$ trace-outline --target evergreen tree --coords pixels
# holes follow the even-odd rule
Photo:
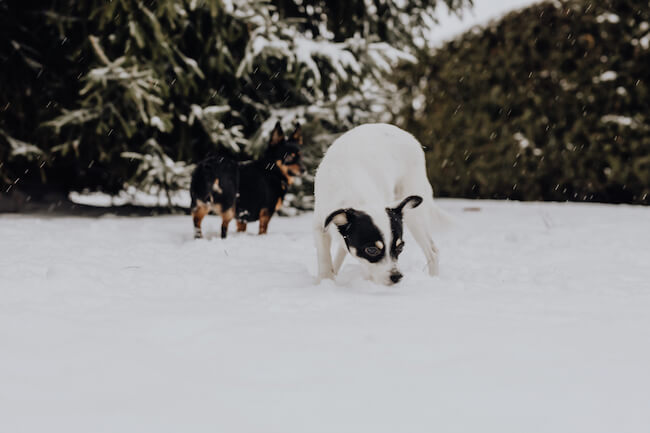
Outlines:
[[[365,121],[387,119],[396,106],[397,89],[385,80],[399,61],[413,60],[414,48],[432,21],[437,0],[394,1],[390,0],[319,1],[166,0],[148,1],[123,0],[55,1],[26,5],[0,0],[2,36],[0,48],[0,82],[9,84],[0,89],[0,146],[0,174],[5,187],[57,187],[63,191],[89,189],[118,192],[127,182],[172,189],[185,183],[190,166],[181,165],[162,176],[153,161],[174,166],[179,162],[194,162],[219,149],[242,158],[259,154],[275,121],[306,122],[306,160],[313,166],[336,133]],[[311,188],[309,176],[297,203],[308,207]],[[444,0],[453,11],[467,4],[470,0]]]

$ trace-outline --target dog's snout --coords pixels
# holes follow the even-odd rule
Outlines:
[[[390,279],[392,283],[396,283],[400,281],[401,280],[403,276],[401,273],[397,272],[394,272],[390,274]]]

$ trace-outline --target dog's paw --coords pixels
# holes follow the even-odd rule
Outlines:
[[[333,280],[335,279],[335,275],[333,271],[329,271],[331,272],[320,272],[317,277],[317,282],[320,282],[324,280]]]
[[[430,264],[428,267],[428,274],[433,277],[439,276],[439,269],[437,264],[433,265]]]

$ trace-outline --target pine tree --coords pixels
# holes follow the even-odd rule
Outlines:
[[[17,184],[18,172],[28,169],[40,175],[23,177],[20,182],[59,184],[62,190],[98,189],[115,193],[129,182],[148,179],[142,186],[157,185],[166,190],[183,184],[188,170],[176,170],[173,175],[146,177],[145,172],[155,170],[147,157],[191,163],[218,149],[243,158],[259,154],[275,121],[306,122],[306,160],[314,166],[335,134],[367,120],[389,120],[398,105],[399,93],[386,79],[398,62],[414,60],[413,52],[432,21],[437,0],[272,1],[268,2],[234,0],[178,1],[91,0],[51,2],[48,7],[19,8],[1,0],[7,40],[17,42],[0,46],[0,58],[6,67],[0,67],[0,80],[14,84],[16,89],[37,89],[45,91],[36,96],[34,106],[27,106],[29,97],[11,94],[11,88],[0,91],[0,108],[9,118],[31,118],[16,128],[11,121],[0,118],[0,141],[11,144],[0,151],[4,165],[0,166],[5,185]],[[309,206],[310,177],[297,192],[298,205]],[[471,3],[467,0],[444,0],[453,11]],[[5,104],[11,100],[25,104]]]

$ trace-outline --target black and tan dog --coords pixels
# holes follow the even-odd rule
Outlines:
[[[294,177],[300,175],[304,170],[301,160],[300,146],[302,145],[302,134],[300,124],[289,137],[285,137],[279,121],[272,132],[268,146],[264,154],[259,160],[240,162],[226,156],[213,156],[199,163],[192,176],[190,191],[192,201],[191,210],[196,238],[202,238],[201,225],[202,220],[210,211],[222,216],[221,238],[226,238],[229,223],[232,219],[237,218],[237,232],[246,231],[246,223],[259,220],[259,234],[266,234],[271,217],[280,208],[289,185],[293,183]]]

